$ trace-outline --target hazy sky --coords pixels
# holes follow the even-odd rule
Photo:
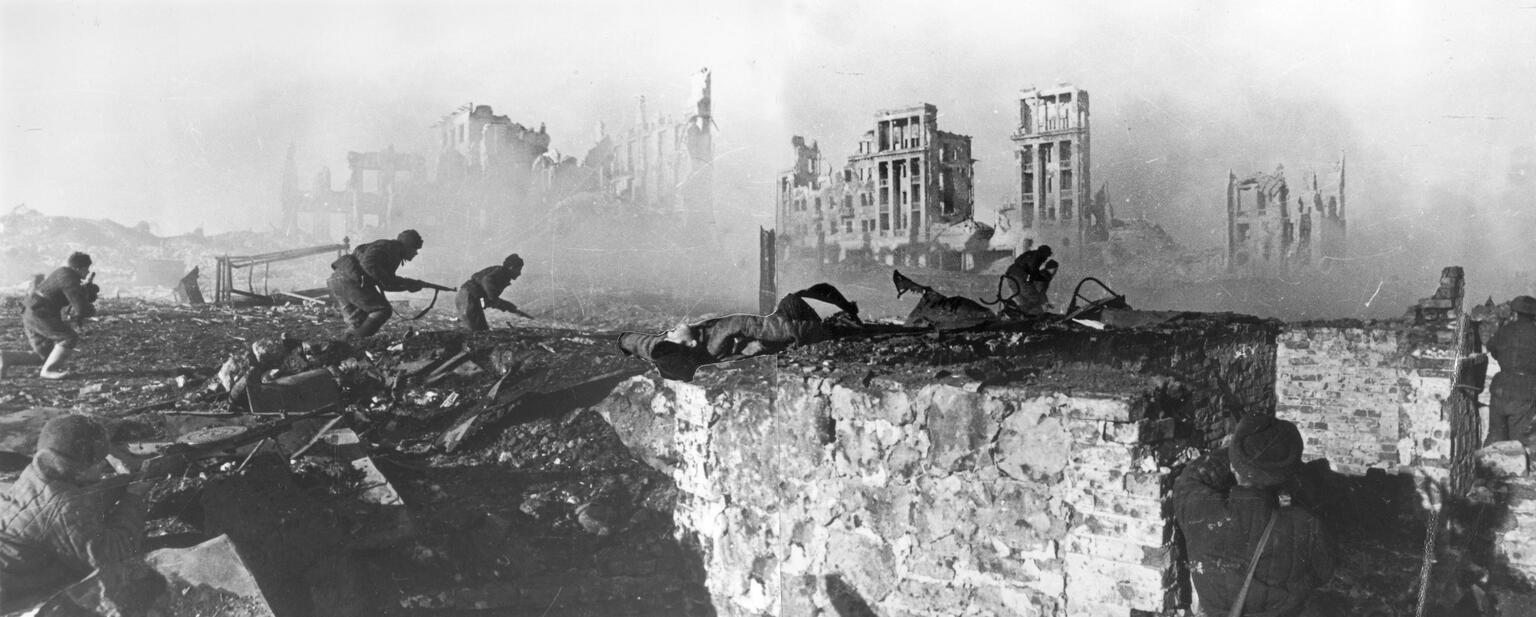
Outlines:
[[[1536,146],[1536,0],[1501,2],[904,2],[347,2],[0,2],[0,119],[0,208],[25,204],[47,213],[153,221],[165,232],[264,227],[278,220],[278,188],[286,149],[294,144],[303,183],[328,164],[339,189],[346,150],[426,151],[427,126],[462,103],[489,104],[525,125],[547,124],[557,150],[580,156],[592,143],[595,124],[629,125],[636,95],[646,95],[651,113],[681,114],[692,71],[712,68],[720,161],[715,181],[725,209],[746,214],[743,225],[772,224],[773,177],[791,164],[790,135],[805,134],[835,161],[847,156],[877,109],[929,102],[940,107],[940,128],[974,136],[981,220],[1010,195],[1016,96],[1021,88],[1070,82],[1091,91],[1094,183],[1108,182],[1121,216],[1145,215],[1193,246],[1219,243],[1227,169],[1245,174],[1285,164],[1293,183],[1306,171],[1326,172],[1343,152],[1349,159],[1351,233],[1369,251],[1450,236],[1450,246],[1480,247],[1486,238],[1461,224],[1468,211],[1487,219],[1505,212],[1527,217],[1534,185],[1512,186],[1509,171],[1518,149]],[[1505,247],[1506,259],[1523,263],[1530,253]]]

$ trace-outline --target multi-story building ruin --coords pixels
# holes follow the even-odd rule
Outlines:
[[[967,268],[966,251],[986,248],[973,238],[991,229],[981,225],[963,226],[969,233],[952,233],[951,226],[972,220],[974,203],[971,137],[942,131],[937,127],[937,108],[929,103],[913,107],[877,112],[874,128],[863,135],[856,152],[838,169],[824,168],[819,147],[797,136],[791,141],[796,150],[795,168],[781,175],[778,185],[777,224],[786,259],[811,258],[825,264],[851,259],[870,259],[891,265],[910,265],[957,269]]]
[[[1089,99],[1087,91],[1068,85],[1048,89],[1028,89],[1021,92],[1019,102],[1019,124],[1011,138],[1016,147],[1018,199],[1009,213],[1017,254],[1040,244],[1051,244],[1058,254],[1081,255],[1087,243],[1106,239],[1111,217],[1107,200],[1099,201],[1092,197]]]
[[[512,121],[507,115],[496,115],[491,106],[468,103],[443,117],[432,127],[438,141],[432,165],[439,195],[449,203],[455,203],[461,206],[438,212],[436,216],[459,214],[462,219],[455,222],[479,226],[487,225],[493,218],[530,210],[529,195],[534,162],[549,149],[551,139],[542,124],[536,130]]]
[[[614,135],[600,129],[598,141],[582,160],[550,151],[551,137],[542,123],[534,129],[495,113],[491,105],[466,104],[445,115],[430,128],[429,157],[393,151],[348,153],[350,172],[345,190],[333,190],[330,170],[321,168],[308,192],[299,186],[290,148],[282,189],[283,228],[337,238],[343,235],[366,236],[384,227],[413,226],[449,235],[469,230],[507,231],[498,223],[515,220],[522,232],[537,234],[547,231],[550,210],[573,195],[592,195],[598,202],[633,206],[636,212],[679,216],[696,223],[713,222],[712,179],[714,122],[712,116],[710,71],[704,68],[694,75],[686,119],[675,120],[646,114],[643,97],[635,126]]]
[[[330,168],[322,168],[315,177],[309,192],[298,188],[291,147],[284,176],[282,200],[283,208],[283,229],[290,232],[304,230],[325,237],[333,237],[338,234],[357,235],[394,225],[403,211],[425,199],[428,193],[425,158],[416,154],[398,153],[391,147],[383,151],[347,152],[349,175],[345,186],[341,191],[333,190]]]
[[[593,184],[593,188],[626,203],[641,204],[658,211],[678,213],[695,222],[712,218],[713,125],[711,99],[711,72],[706,68],[694,74],[686,118],[679,121],[660,114],[654,117],[648,114],[644,97],[639,99],[635,124],[626,131],[611,135],[601,123],[598,128],[598,143],[589,150],[580,164],[590,173],[578,175]]]
[[[1346,218],[1344,162],[1342,158],[1328,181],[1322,183],[1314,173],[1303,188],[1293,193],[1285,181],[1283,165],[1272,174],[1258,173],[1241,179],[1229,172],[1227,191],[1227,270],[1247,276],[1266,278],[1283,276],[1299,270],[1316,270],[1327,266],[1327,260],[1345,257],[1346,249]]]

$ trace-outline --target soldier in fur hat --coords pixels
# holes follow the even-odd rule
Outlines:
[[[98,421],[90,416],[72,415],[50,419],[41,430],[34,459],[6,494],[0,496],[0,612],[19,609],[88,575],[93,569],[139,554],[145,535],[143,502],[136,488],[126,484],[100,485],[110,444],[107,429]]]
[[[1307,614],[1312,593],[1331,578],[1334,567],[1333,545],[1326,537],[1319,519],[1303,508],[1281,504],[1280,487],[1291,481],[1300,468],[1304,442],[1294,423],[1267,416],[1242,417],[1227,447],[1190,463],[1177,477],[1173,490],[1174,516],[1184,535],[1192,581],[1198,600],[1199,615],[1225,617],[1239,601],[1246,616],[1291,617]],[[1246,571],[1262,538],[1264,547],[1250,580]]]
[[[1489,425],[1487,443],[1509,440],[1521,440],[1528,448],[1536,446],[1536,404],[1536,298],[1523,295],[1511,300],[1510,307],[1516,318],[1502,325],[1486,345],[1488,351],[1499,364],[1499,371],[1490,384]]]

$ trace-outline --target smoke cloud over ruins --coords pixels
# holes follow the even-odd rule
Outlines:
[[[0,3],[0,497],[0,546],[14,546],[24,493],[109,435],[113,519],[162,550],[126,558],[39,598],[58,614],[117,613],[119,601],[156,602],[149,614],[350,615],[1003,615],[1122,617],[1227,613],[1202,582],[1238,571],[1208,553],[1267,517],[1281,559],[1308,569],[1254,593],[1250,606],[1325,602],[1339,614],[1495,617],[1489,599],[1536,607],[1536,524],[1536,416],[1536,297],[1536,9],[1531,0],[1234,3],[849,0],[574,2],[11,0]],[[59,417],[93,432],[68,444],[47,445]],[[1279,435],[1242,461],[1244,430]],[[15,564],[42,552],[0,550],[0,585]],[[1217,501],[1267,512],[1189,516]],[[1214,500],[1242,488],[1266,498]]]

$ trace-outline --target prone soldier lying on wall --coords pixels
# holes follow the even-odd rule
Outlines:
[[[809,344],[856,332],[863,328],[856,303],[850,302],[833,286],[827,283],[818,284],[784,296],[769,315],[737,314],[713,318],[690,324],[681,324],[667,332],[656,334],[628,332],[620,335],[619,346],[624,353],[650,361],[664,378],[690,382],[699,366],[733,361],[782,351],[793,345]],[[839,311],[824,320],[805,300],[816,300],[833,305]]]

